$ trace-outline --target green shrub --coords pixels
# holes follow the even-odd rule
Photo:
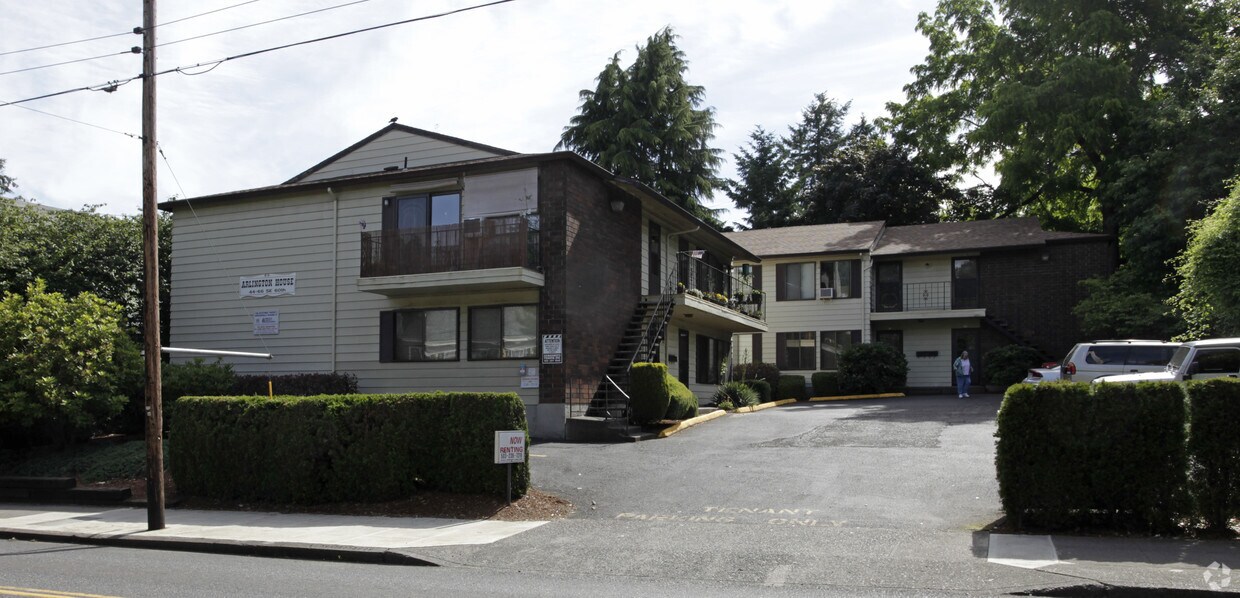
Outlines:
[[[653,423],[662,419],[668,412],[671,401],[671,390],[668,382],[670,378],[665,364],[657,363],[635,363],[630,370],[630,421],[637,424]]]
[[[1187,387],[1189,428],[1187,446],[1192,465],[1190,470],[1191,488],[1200,514],[1209,526],[1216,529],[1225,529],[1231,518],[1240,517],[1240,434],[1236,434],[1236,422],[1240,420],[1240,381],[1233,379],[1212,379],[1190,382]]]
[[[16,439],[35,444],[55,443],[63,446],[96,430],[99,424],[119,414],[130,396],[141,386],[142,360],[136,346],[122,327],[121,306],[103,300],[91,293],[84,292],[71,299],[47,291],[43,280],[37,280],[27,287],[26,296],[7,292],[0,299],[0,426],[4,427],[3,445],[16,445]]]
[[[195,358],[188,362],[163,364],[161,370],[162,397],[164,401],[170,403],[184,396],[224,396],[233,394],[236,378],[231,365],[222,362],[222,358],[218,358],[214,363],[208,363],[202,358]],[[264,388],[263,395],[267,394]]]
[[[772,387],[766,380],[760,379],[749,379],[742,382],[757,392],[759,403],[765,403],[770,402],[774,400],[772,391]]]
[[[669,408],[664,418],[672,420],[680,420],[692,418],[697,416],[699,406],[697,397],[681,382],[669,374],[665,376],[670,396]]]
[[[715,405],[720,407],[724,402],[729,403],[736,407],[748,407],[759,403],[759,396],[757,392],[747,384],[735,381],[726,383],[720,386],[716,392],[713,398]]]
[[[1018,526],[1057,529],[1091,526],[1162,531],[1174,527],[1180,516],[1186,513],[1186,470],[1183,393],[1177,384],[1097,385],[1064,383],[1035,385],[1017,384],[1008,389],[997,418],[996,465],[1000,498],[1010,520]]]
[[[805,378],[801,375],[780,375],[778,382],[778,394],[778,400],[789,399],[805,400],[808,398]]]
[[[181,492],[195,496],[287,503],[318,503],[348,501],[384,501],[408,497],[421,488],[463,493],[505,494],[505,468],[492,463],[495,430],[526,430],[524,406],[514,393],[432,393],[391,395],[331,395],[311,397],[184,397],[169,406],[174,415],[169,454],[169,465]],[[513,466],[513,493],[524,496],[529,484],[528,463]]]
[[[286,396],[309,396],[329,394],[357,394],[358,388],[356,375],[349,373],[333,372],[331,373],[310,373],[271,375],[237,375],[230,394],[241,395],[268,395],[268,381],[272,384],[272,392]],[[214,393],[194,393],[198,394],[216,394]]]
[[[1042,362],[1042,358],[1038,351],[1030,347],[1018,345],[1006,345],[986,352],[981,362],[985,364],[986,384],[1006,387],[1022,381],[1027,374],[1028,369],[1038,367]]]
[[[839,368],[840,390],[846,393],[872,394],[903,390],[906,385],[908,370],[907,360],[901,351],[886,343],[862,343],[845,349],[839,356]]]
[[[1089,470],[1082,457],[1088,453],[1089,413],[1089,385],[1084,383],[1035,385],[1019,384],[1008,388],[997,416],[996,466],[1000,499],[1009,520],[1019,528],[1030,525],[1054,528],[1069,526],[1073,520],[1074,510],[1089,502]]]
[[[813,389],[814,396],[819,397],[835,396],[840,394],[839,376],[838,372],[814,372],[811,377],[811,385]]]
[[[715,405],[720,409],[728,411],[732,411],[736,408],[734,404],[729,401],[725,400]]]
[[[756,379],[765,381],[769,384],[771,388],[777,388],[780,375],[780,370],[775,364],[765,363],[747,363],[734,366],[731,375],[731,380],[738,381],[752,380]]]

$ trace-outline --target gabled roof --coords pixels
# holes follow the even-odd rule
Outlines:
[[[749,250],[753,254],[765,258],[784,256],[795,256],[828,253],[863,252],[871,249],[884,227],[883,221],[796,226],[725,233],[727,237]]]
[[[327,166],[394,131],[435,140],[490,154],[494,156],[508,156],[517,155],[517,152],[442,134],[395,123],[392,123],[383,128],[329,157],[285,182],[285,184],[296,183],[301,181]]]
[[[1082,240],[1108,240],[1109,236],[1100,234],[1043,231],[1036,216],[977,221],[953,222],[888,227],[884,230],[872,252],[873,256],[883,256],[1014,248],[1042,245],[1051,242]]]

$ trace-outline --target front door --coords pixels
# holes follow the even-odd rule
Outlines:
[[[689,354],[690,340],[688,331],[681,329],[678,333],[678,379],[683,383],[687,385],[689,382]]]
[[[959,357],[962,351],[968,351],[972,370],[970,377],[971,386],[981,384],[982,367],[980,345],[980,329],[973,328],[971,329],[953,329],[951,334],[953,350],[950,356],[950,364],[954,364],[955,359]],[[952,386],[956,386],[956,379],[954,367],[950,367]]]
[[[973,309],[979,307],[980,302],[979,291],[979,281],[978,262],[977,258],[953,258],[952,263],[952,309]]]
[[[652,220],[649,224],[648,255],[648,287],[647,294],[662,294],[665,290],[662,283],[661,236],[661,227]]]
[[[877,296],[876,311],[883,312],[895,312],[902,311],[902,262],[880,262],[875,265],[876,271],[876,292]]]

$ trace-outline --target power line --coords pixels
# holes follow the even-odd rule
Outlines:
[[[130,54],[140,54],[142,49],[136,46],[130,50],[120,52],[116,52],[90,57],[49,64],[42,65],[1,72],[0,76],[47,68],[66,65],[95,60],[107,57]]]
[[[56,118],[98,129],[130,137],[136,139],[141,139],[139,135],[118,130],[71,118],[32,108],[22,105],[16,107],[30,111]]]
[[[362,3],[368,2],[371,0],[354,0],[354,1],[323,8],[264,21],[195,36],[179,40],[157,44],[157,47],[168,46],[194,40],[237,31],[258,26],[277,22],[336,9]]]
[[[276,51],[345,37],[400,25],[435,19],[507,3],[515,0],[494,0],[494,1],[453,10],[374,26],[292,43],[230,56],[222,59],[173,68],[153,73],[152,77],[177,72],[188,75],[204,73],[186,73],[185,70],[209,66],[213,69],[220,64],[228,61],[255,56]],[[0,107],[8,106],[83,91],[115,91],[118,87],[142,78],[142,74],[130,78],[111,81],[95,85],[70,89],[9,102],[0,103]]]
[[[99,36],[83,39],[15,50],[0,52],[0,56],[34,51],[59,47],[124,36],[132,35],[136,33],[140,33],[140,28],[135,29],[137,30]],[[216,13],[260,1],[261,0],[247,0],[240,3],[201,13],[185,17],[157,25],[157,28]]]
[[[367,2],[372,0],[354,0],[346,3],[259,22],[195,36],[179,40],[159,44],[155,47],[162,47],[232,32],[327,11]],[[0,72],[0,76],[90,61],[108,57],[130,54],[141,54],[141,48],[136,46],[129,50],[121,52],[117,52],[90,57]],[[259,0],[249,0],[253,2]]]

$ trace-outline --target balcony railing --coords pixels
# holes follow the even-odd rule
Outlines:
[[[755,289],[750,276],[736,276],[727,271],[715,267],[700,259],[696,259],[683,252],[677,255],[678,262],[676,288],[672,292],[693,296],[761,321],[765,321],[764,312],[765,295],[762,290]]]
[[[958,292],[953,297],[953,282],[937,282],[897,284],[877,283],[874,295],[874,310],[878,312],[892,312],[938,310],[971,309],[979,306],[976,284],[969,285],[963,281],[955,283]]]
[[[365,277],[376,277],[513,267],[539,268],[539,231],[528,219],[519,216],[467,221],[467,223],[412,229],[381,230],[362,233],[360,276]]]

